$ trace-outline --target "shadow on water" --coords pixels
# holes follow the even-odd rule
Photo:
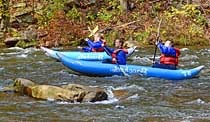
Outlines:
[[[205,67],[197,77],[190,79],[179,81],[172,81],[155,78],[147,78],[138,76],[126,77],[115,76],[109,77],[92,77],[78,74],[64,67],[60,62],[48,57],[38,49],[31,48],[29,49],[12,48],[8,49],[0,49],[0,89],[14,82],[14,79],[19,78],[25,78],[40,84],[56,85],[57,86],[74,83],[91,86],[98,86],[107,89],[109,96],[109,100],[95,103],[72,103],[47,100],[39,100],[17,94],[0,92],[0,115],[1,121],[57,121],[94,122],[132,122],[147,121],[149,122],[158,121],[178,122],[183,121],[187,122],[210,121],[210,89],[210,75],[209,77],[210,70],[210,48],[193,49],[183,48],[182,47],[179,68],[183,68],[187,69],[201,65],[205,65]],[[128,59],[128,63],[140,65],[145,65],[149,66],[153,57],[153,49],[140,49],[136,52]],[[126,90],[126,95],[119,97],[114,97],[112,91],[114,90]],[[158,58],[158,52],[156,57]]]

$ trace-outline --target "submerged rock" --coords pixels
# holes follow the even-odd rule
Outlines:
[[[129,95],[129,94],[127,90],[114,90],[113,93],[116,98],[121,99],[119,100],[126,99]]]
[[[78,84],[69,84],[61,87],[48,85],[41,85],[37,84],[32,81],[25,79],[21,78],[17,78],[14,83],[14,84],[7,87],[4,87],[3,90],[4,92],[11,91],[18,93],[19,93],[35,98],[40,99],[44,99],[48,100],[49,99],[65,101],[76,102],[93,102],[105,100],[109,99],[107,94],[103,88],[95,87],[91,87]]]

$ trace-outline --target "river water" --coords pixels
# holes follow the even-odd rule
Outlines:
[[[143,121],[152,122],[156,121],[157,122],[203,122],[210,121],[210,60],[210,48],[181,48],[181,53],[179,67],[186,69],[195,67],[203,64],[205,67],[197,77],[190,79],[179,81],[173,81],[154,78],[147,78],[138,76],[126,77],[115,76],[111,77],[92,77],[81,75],[66,68],[58,61],[46,56],[40,49],[30,48],[26,49],[16,48],[7,48],[3,49],[0,49],[0,90],[3,87],[13,83],[16,78],[25,78],[40,84],[54,85],[58,86],[73,83],[91,86],[98,86],[106,89],[109,96],[109,100],[95,103],[72,103],[49,100],[39,100],[26,96],[22,96],[18,94],[0,92],[0,122],[14,122],[18,121],[27,122],[44,122],[48,121],[53,122],[139,122]],[[154,48],[139,48],[132,56],[128,58],[128,63],[140,65],[151,65],[151,61],[153,57]],[[124,90],[128,91],[128,95],[120,99],[113,96],[112,90]],[[157,51],[157,59],[159,53]]]

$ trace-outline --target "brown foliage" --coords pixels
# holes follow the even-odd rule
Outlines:
[[[71,45],[73,41],[79,41],[87,36],[89,33],[87,29],[87,23],[92,28],[98,24],[100,30],[105,30],[104,32],[110,37],[114,31],[115,32],[121,36],[125,39],[129,39],[133,36],[135,32],[138,33],[150,32],[149,36],[145,39],[149,44],[153,44],[153,42],[156,38],[156,30],[158,22],[155,18],[164,18],[160,15],[166,10],[169,10],[171,6],[178,7],[182,4],[186,4],[187,0],[183,0],[184,3],[180,3],[177,1],[150,0],[145,0],[144,2],[131,0],[130,3],[134,3],[134,7],[132,10],[124,12],[120,11],[117,8],[114,12],[114,5],[109,3],[113,2],[100,0],[90,4],[90,0],[81,0],[77,3],[76,1],[75,3],[78,8],[77,8],[81,15],[78,21],[74,20],[70,20],[70,19],[66,17],[67,11],[75,4],[66,5],[68,9],[63,11],[61,10],[54,13],[53,17],[47,26],[38,30],[40,34],[39,35],[40,42],[41,46],[46,46],[53,47],[51,46]],[[161,38],[175,37],[180,38],[179,35],[183,35],[180,29],[186,28],[186,26],[191,24],[188,19],[183,18],[182,22],[173,27],[170,23],[166,22],[161,25],[161,30],[165,30],[167,31],[161,34]],[[97,18],[97,14],[102,10],[106,10],[108,14],[113,14],[112,18],[108,21],[103,21],[103,19]],[[198,3],[200,3],[202,11],[207,18],[209,18],[209,4],[207,4],[206,0],[202,0]],[[35,9],[37,7],[37,3],[44,4],[48,5],[48,2],[39,0],[31,0],[26,1],[27,6],[35,5]],[[210,32],[209,25],[205,30],[205,38],[209,39]],[[119,26],[137,20],[142,20],[135,23],[125,26]],[[18,3],[24,1],[18,0],[10,0],[10,3]],[[12,27],[20,28],[21,24],[17,22],[17,26],[13,23]],[[89,14],[91,18],[92,17],[96,17],[90,21],[86,18]],[[136,40],[140,42],[144,42],[141,40]],[[33,1],[36,3],[33,5]],[[144,35],[141,36],[147,36],[146,34]]]
[[[80,40],[87,35],[88,32],[84,30],[86,29],[85,25],[81,23],[80,24],[76,24],[68,19],[66,17],[64,11],[57,11],[54,15],[50,22],[49,21],[49,25],[45,30],[47,31],[48,35],[40,39],[41,45],[44,46],[49,46],[49,47],[62,45],[63,44],[69,44],[71,41]]]

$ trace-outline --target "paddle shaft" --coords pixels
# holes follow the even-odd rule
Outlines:
[[[120,70],[123,74],[125,76],[130,76],[126,73],[125,72],[123,69],[123,67],[122,69],[116,60],[116,64]],[[112,55],[107,51],[107,49],[105,47],[103,47],[106,53],[110,56]]]
[[[158,31],[156,41],[157,42],[159,43],[160,33],[160,27],[162,20],[163,19],[161,19],[158,26]],[[155,44],[155,48],[153,60],[153,63],[155,63],[155,59],[157,50],[157,46],[158,48],[157,44]]]
[[[155,51],[154,52],[153,63],[155,63],[155,60],[157,49],[158,46],[155,44]],[[158,39],[157,40],[158,42]]]

